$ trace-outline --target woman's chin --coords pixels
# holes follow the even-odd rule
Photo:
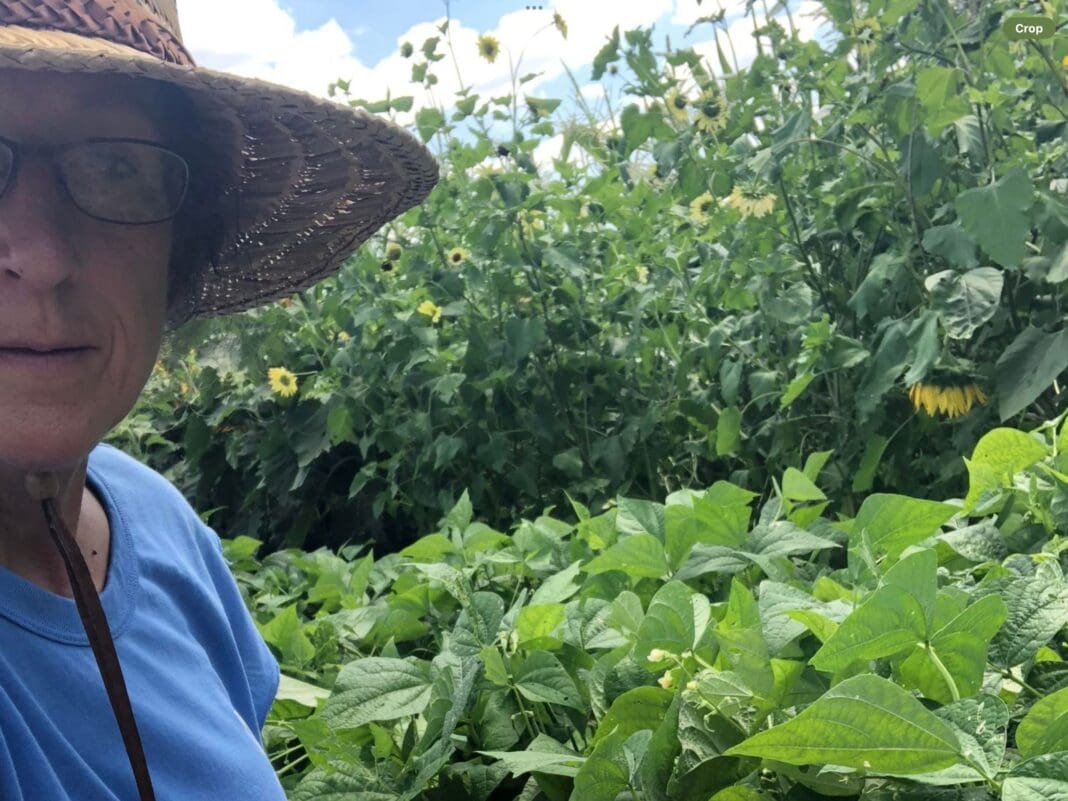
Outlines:
[[[59,425],[22,426],[17,430],[8,429],[0,432],[0,462],[5,468],[26,471],[61,470],[74,468],[81,464],[99,441],[99,437],[87,432],[85,428],[73,424]]]

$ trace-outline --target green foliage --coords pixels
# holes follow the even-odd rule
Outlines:
[[[813,516],[803,527],[785,519],[784,496],[756,507],[754,494],[724,481],[702,490],[678,490],[656,503],[619,496],[609,510],[594,516],[576,501],[573,522],[546,513],[499,532],[476,520],[466,492],[437,528],[402,551],[377,558],[352,545],[335,554],[284,549],[256,561],[249,538],[224,540],[224,549],[261,631],[281,662],[284,678],[264,733],[269,753],[291,798],[484,799],[787,801],[798,797],[940,797],[944,791],[975,799],[1061,798],[1068,754],[1068,540],[1062,535],[1067,429],[1058,420],[1029,433],[1000,427],[983,436],[968,461],[984,467],[984,511],[887,494],[869,495],[855,520]],[[813,502],[827,497],[820,459],[775,483]],[[736,543],[737,559],[701,557],[701,571],[687,570],[697,552]],[[1042,452],[1024,459],[1026,440]]]
[[[715,38],[721,76],[692,47],[662,46],[648,30],[614,31],[594,60],[592,78],[603,82],[612,106],[594,110],[582,94],[568,101],[526,94],[519,63],[511,93],[483,98],[465,86],[450,106],[417,106],[410,95],[375,101],[353,98],[344,80],[330,88],[353,105],[408,121],[440,158],[443,180],[427,201],[382,230],[332,278],[283,303],[180,331],[138,408],[111,438],[165,473],[219,529],[265,540],[264,550],[374,540],[398,549],[437,524],[465,490],[493,527],[574,501],[603,512],[613,493],[656,499],[676,488],[729,480],[767,499],[783,493],[789,520],[805,528],[820,504],[796,479],[811,454],[830,452],[822,480],[838,511],[851,517],[868,491],[957,498],[968,480],[960,459],[994,423],[1032,424],[1057,416],[1066,403],[1058,381],[1068,364],[1061,300],[1068,288],[1068,204],[1057,184],[1068,165],[1068,132],[1063,113],[1065,40],[1009,43],[998,22],[1014,4],[875,0],[858,5],[824,2],[821,13],[838,35],[826,49],[788,34],[776,20],[760,27],[760,54],[746,70],[730,66],[722,13],[694,25]],[[909,385],[948,374],[974,381],[992,400],[951,421],[916,412],[906,398]],[[455,57],[447,23],[421,45],[407,43],[415,85],[428,88]],[[648,579],[673,561],[669,543],[662,558],[648,540],[608,554],[591,568],[647,557]],[[266,371],[279,366],[294,372],[299,387],[292,398],[271,393]],[[561,137],[560,158],[538,164],[534,155],[554,137]]]

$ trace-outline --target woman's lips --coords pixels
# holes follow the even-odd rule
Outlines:
[[[93,348],[83,347],[40,352],[21,348],[0,348],[0,374],[20,373],[33,376],[61,378],[72,373],[87,363]]]

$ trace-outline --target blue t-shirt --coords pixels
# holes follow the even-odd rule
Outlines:
[[[259,734],[278,687],[279,667],[254,624],[225,561],[218,535],[201,521],[179,491],[159,473],[103,442],[90,453],[86,479],[106,510],[111,529],[109,567],[101,600],[110,624],[158,801],[286,801]],[[53,594],[0,566],[0,800],[11,801],[132,801],[138,797],[132,771],[110,703],[73,599]]]

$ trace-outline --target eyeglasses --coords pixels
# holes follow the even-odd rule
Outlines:
[[[157,144],[145,140],[124,138],[96,138],[58,145],[29,145],[0,138],[0,200],[15,180],[21,159],[31,154],[40,154],[52,160],[58,178],[76,207],[85,214],[101,221],[133,225],[158,223],[174,218],[182,205],[189,183],[189,166],[181,156]]]

